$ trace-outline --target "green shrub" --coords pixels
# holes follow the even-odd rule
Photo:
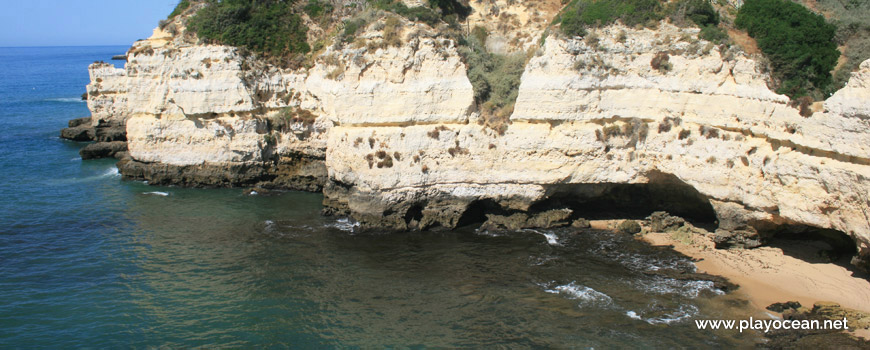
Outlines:
[[[561,24],[560,28],[563,33],[570,36],[585,36],[586,34],[585,24],[583,23],[579,14],[577,11],[567,11],[561,15]]]
[[[443,16],[455,15],[463,19],[468,16],[471,12],[471,7],[463,4],[461,1],[453,0],[429,0],[430,6],[441,11]]]
[[[717,43],[721,43],[727,41],[729,37],[727,33],[722,29],[717,26],[710,25],[702,28],[699,34],[699,38],[712,42]]]
[[[333,7],[331,4],[319,1],[320,0],[309,0],[307,4],[303,8],[306,14],[307,14],[312,18],[318,17],[323,14],[327,14],[333,11]]]
[[[394,0],[373,0],[372,3],[375,8],[396,13],[410,20],[415,21],[423,22],[433,26],[439,23],[445,17],[450,15],[463,14],[463,17],[470,13],[470,8],[463,11],[457,10],[464,7],[459,4],[451,4],[456,1],[447,0],[437,1],[430,1],[431,6],[442,9],[441,15],[430,7],[421,6],[410,8],[400,1]],[[437,7],[443,5],[448,9],[446,12],[443,7]],[[458,11],[460,12],[450,12],[452,11]]]
[[[586,27],[607,25],[619,20],[627,26],[634,26],[640,24],[648,24],[652,22],[657,22],[663,18],[663,8],[659,0],[575,0],[565,8],[557,21],[561,24],[562,32],[568,35],[584,35]]]
[[[188,0],[181,0],[167,18],[171,19],[179,15],[190,6],[190,4]]]
[[[209,42],[213,42],[245,48],[257,53],[279,56],[309,52],[310,48],[307,42],[307,29],[298,15],[292,11],[293,1],[267,0],[254,1],[238,0],[225,0],[219,1],[211,0],[206,7],[198,11],[189,21],[188,27],[202,39]]]
[[[746,0],[745,4],[740,8],[735,23],[737,27],[745,30],[758,42],[758,46],[771,62],[773,74],[780,82],[777,92],[785,94],[794,99],[808,94],[821,95],[820,91],[826,88],[832,81],[830,72],[834,67],[840,54],[833,40],[836,27],[825,22],[823,17],[812,12],[800,5],[784,0]]]
[[[685,0],[678,3],[677,6],[683,12],[685,17],[689,19],[700,27],[713,26],[717,26],[720,20],[718,12],[714,9],[708,0]]]
[[[833,82],[829,87],[828,94],[842,87],[849,78],[851,72],[857,69],[860,63],[870,58],[870,1],[858,0],[813,0],[816,9],[827,14],[832,22],[838,27],[835,36],[835,42],[844,47],[845,63],[834,73]]]
[[[365,20],[360,18],[345,21],[345,24],[342,37],[342,41],[346,43],[354,41],[356,35],[359,30],[364,28],[367,24]]]
[[[476,31],[478,35],[474,33],[460,42],[459,52],[462,56],[468,71],[467,75],[472,85],[474,94],[474,100],[480,108],[483,124],[503,134],[509,122],[509,117],[513,110],[513,105],[517,98],[520,79],[525,67],[526,56],[521,53],[506,55],[493,54],[487,51],[484,44],[480,41],[481,31]]]

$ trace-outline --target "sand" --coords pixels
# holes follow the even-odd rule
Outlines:
[[[825,246],[822,242],[813,243],[794,241],[777,242],[776,247],[761,247],[753,249],[715,249],[711,238],[707,236],[693,235],[690,242],[682,242],[667,233],[653,233],[641,234],[639,238],[654,245],[671,245],[676,250],[697,260],[696,265],[699,271],[724,277],[740,286],[736,294],[750,301],[753,306],[761,310],[776,302],[797,301],[804,306],[812,308],[813,304],[820,301],[830,301],[838,303],[843,307],[870,312],[870,281],[864,276],[848,268],[840,260],[839,264],[827,262],[816,253]],[[858,330],[854,334],[864,338],[870,337],[870,330]],[[599,228],[612,227],[612,223],[598,222],[595,226]]]

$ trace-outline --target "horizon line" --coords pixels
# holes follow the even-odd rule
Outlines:
[[[130,46],[133,44],[101,44],[97,45],[45,45],[23,46],[6,46],[0,45],[0,48],[53,48],[76,47],[102,47],[125,46]]]

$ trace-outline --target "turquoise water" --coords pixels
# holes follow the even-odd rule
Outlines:
[[[85,104],[77,100],[87,83],[87,64],[126,51],[126,47],[78,47],[70,48],[0,48],[0,220],[0,348],[289,347],[459,347],[654,348],[754,345],[757,334],[696,331],[693,318],[746,318],[752,313],[743,302],[700,281],[679,281],[651,273],[669,269],[691,269],[690,261],[668,250],[652,248],[628,237],[593,231],[525,231],[496,235],[465,229],[449,232],[409,233],[355,233],[348,221],[319,216],[321,195],[291,192],[268,196],[246,196],[238,189],[208,190],[156,187],[120,179],[112,160],[80,161],[77,152],[84,144],[60,140],[57,135],[68,119],[89,115]]]

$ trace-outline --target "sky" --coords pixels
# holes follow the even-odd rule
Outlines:
[[[160,20],[166,18],[179,0],[0,0],[0,47],[21,46],[87,46],[110,45],[131,45],[135,40],[148,38]]]

